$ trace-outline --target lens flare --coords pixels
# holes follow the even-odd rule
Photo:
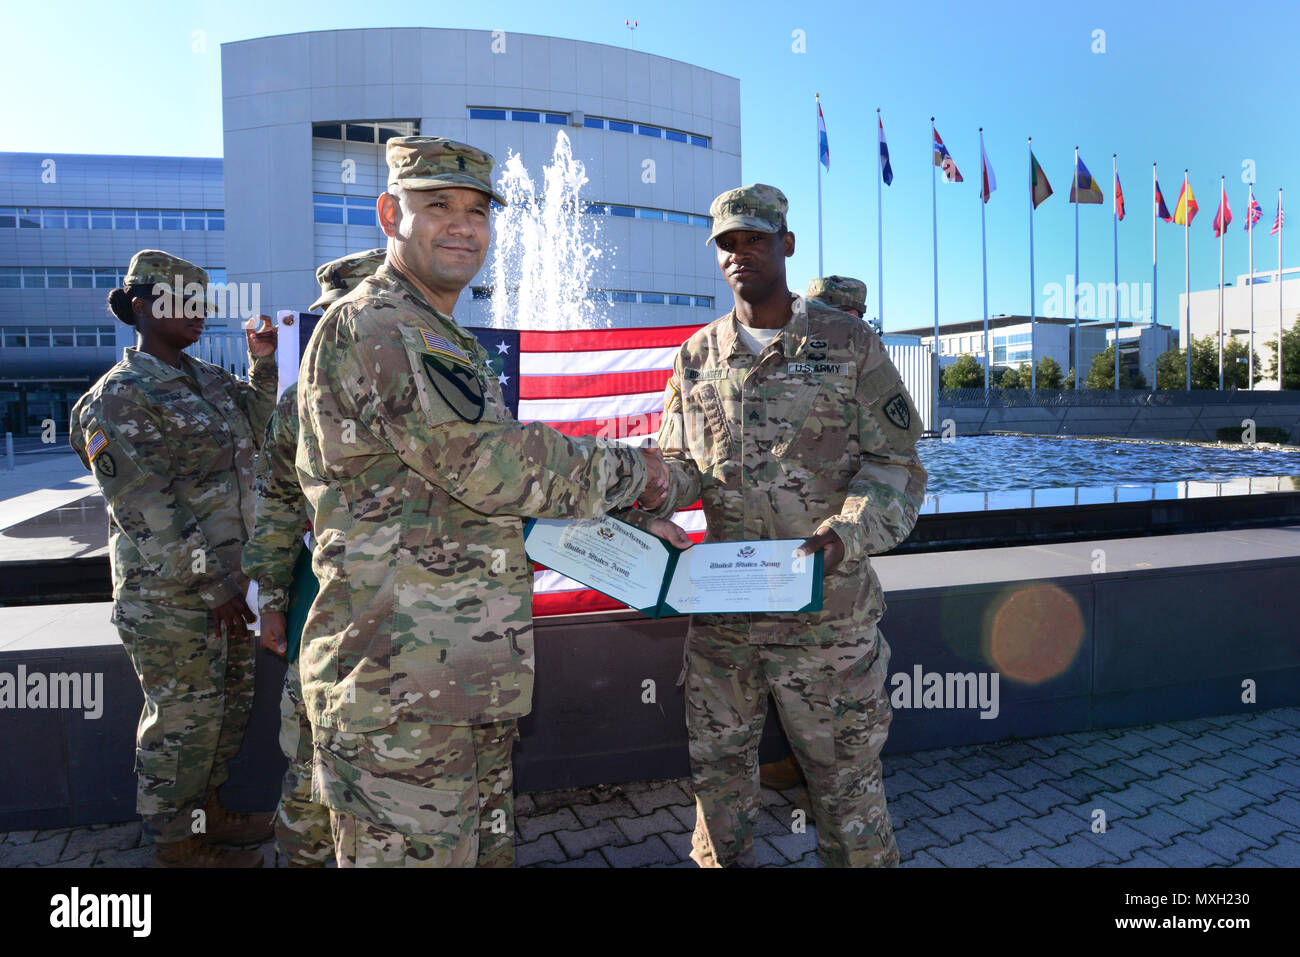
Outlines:
[[[991,626],[987,631],[988,653],[1003,676],[1025,684],[1036,685],[1060,676],[1070,667],[1081,647],[1084,635],[1084,622],[1077,604],[1069,594],[1057,586],[1044,583],[1029,583],[1015,588],[1004,595],[991,615]]]

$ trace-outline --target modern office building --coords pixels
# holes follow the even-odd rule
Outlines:
[[[1040,358],[1051,357],[1065,374],[1073,365],[1074,319],[1038,317],[1032,327],[1029,316],[993,316],[988,320],[989,336],[992,342],[992,375],[997,378],[1006,368],[1017,368],[1031,360],[1031,350]],[[1121,370],[1141,371],[1149,386],[1153,383],[1156,357],[1173,346],[1173,331],[1168,326],[1122,320],[1118,323]],[[953,364],[961,354],[969,354],[982,364],[987,362],[983,319],[940,325],[938,354],[941,368]],[[1115,324],[1110,321],[1081,323],[1079,329],[1080,378],[1085,378],[1095,356],[1106,349],[1115,338]],[[933,346],[933,326],[923,326],[890,333],[917,337],[922,345]]]
[[[1283,270],[1280,283],[1277,270],[1240,274],[1223,288],[1223,331],[1225,339],[1234,337],[1244,342],[1249,340],[1251,332],[1251,305],[1253,297],[1255,349],[1263,370],[1269,370],[1274,353],[1268,346],[1277,342],[1279,327],[1289,330],[1300,320],[1300,267]],[[1219,328],[1218,285],[1211,288],[1194,290],[1190,298],[1190,320],[1192,333],[1197,339],[1217,335]],[[1183,320],[1188,301],[1186,294],[1180,294],[1177,322],[1180,348],[1184,343]],[[1276,379],[1259,382],[1256,388],[1277,388]],[[1257,239],[1257,244],[1272,245]],[[1282,299],[1279,313],[1279,291]]]
[[[322,261],[384,242],[374,214],[376,196],[386,187],[385,141],[396,135],[443,136],[472,144],[494,155],[498,178],[509,153],[517,153],[536,182],[551,159],[559,131],[567,134],[588,178],[580,193],[584,215],[597,218],[604,254],[591,283],[599,289],[603,315],[616,326],[693,324],[711,321],[731,301],[706,240],[709,205],[718,192],[741,183],[739,80],[684,63],[607,45],[496,31],[400,28],[310,32],[233,42],[222,45],[223,108],[228,270],[231,283],[258,283],[263,311],[305,308],[318,294],[313,272]],[[491,258],[461,297],[455,316],[466,325],[488,325]]]
[[[93,381],[121,357],[121,346],[134,344],[134,334],[106,311],[106,295],[121,280],[132,254],[142,248],[163,248],[207,268],[215,281],[223,280],[225,261],[222,167],[221,159],[69,154],[0,153],[0,420],[0,433],[37,434],[45,420],[53,418],[60,436],[65,435],[71,406]]]

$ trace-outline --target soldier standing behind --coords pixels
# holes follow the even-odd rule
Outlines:
[[[299,431],[296,381],[284,390],[272,416],[257,464],[257,504],[255,529],[242,554],[243,572],[258,583],[262,646],[284,658],[287,650],[287,616],[294,570],[310,527],[307,508],[295,467]],[[328,809],[311,799],[312,735],[303,699],[296,655],[287,664],[281,700],[280,746],[288,762],[275,818],[275,841],[291,867],[320,867],[334,855]],[[338,300],[384,262],[384,248],[349,255],[320,266],[316,275],[322,294],[309,308],[313,312]]]
[[[251,384],[181,351],[199,340],[211,305],[206,300],[207,272],[161,250],[142,250],[131,259],[122,289],[113,289],[107,300],[114,316],[137,330],[140,341],[77,402],[71,414],[69,443],[93,473],[109,510],[114,622],[139,678],[145,699],[137,734],[138,809],[146,832],[157,841],[156,866],[261,866],[261,851],[227,851],[206,843],[259,843],[270,836],[270,816],[233,814],[220,804],[217,793],[240,746],[253,700],[255,652],[245,623],[254,619],[243,597],[248,583],[240,571],[240,551],[254,524],[254,454],[273,407],[276,389],[275,332],[248,333]]]
[[[658,502],[668,479],[661,457],[594,438],[572,439],[539,423],[520,425],[508,410],[483,348],[451,316],[459,294],[484,263],[490,236],[490,213],[492,157],[472,147],[440,138],[404,137],[388,140],[389,188],[376,202],[379,221],[388,238],[387,259],[378,272],[330,307],[312,336],[303,361],[299,390],[300,440],[296,465],[317,536],[312,565],[321,587],[306,624],[300,672],[315,745],[313,797],[328,806],[339,866],[508,866],[513,864],[513,789],[511,761],[517,719],[530,711],[534,670],[531,608],[532,568],[524,553],[521,516],[588,517],[632,504],[645,488]]]
[[[697,332],[681,347],[668,385],[659,445],[670,467],[670,491],[651,515],[665,516],[701,497],[708,525],[707,541],[804,538],[799,554],[825,550],[824,605],[816,614],[692,615],[687,644],[687,723],[697,818],[691,857],[704,867],[753,862],[753,826],[759,807],[757,754],[769,689],[806,777],[824,866],[890,866],[899,857],[886,807],[880,755],[892,716],[885,685],[890,651],[877,626],[885,607],[881,589],[868,557],[901,543],[914,526],[928,476],[914,450],[922,423],[879,338],[857,319],[789,293],[784,266],[796,243],[786,224],[787,198],[772,186],[756,185],[724,192],[711,205],[718,265],[735,296],[734,311]]]

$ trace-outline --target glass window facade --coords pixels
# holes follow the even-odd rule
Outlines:
[[[218,210],[98,209],[56,207],[0,207],[0,228],[137,230],[156,229],[201,231],[215,229],[224,231],[224,210]]]
[[[605,130],[639,135],[709,148],[710,137],[638,123],[623,119],[591,116],[583,116],[583,128]],[[497,120],[564,125],[569,122],[569,114],[544,112],[535,110],[488,107],[468,107],[468,119]]]

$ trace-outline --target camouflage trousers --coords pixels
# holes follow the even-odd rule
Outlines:
[[[281,722],[279,740],[281,749],[288,761],[275,820],[275,836],[278,848],[294,865],[309,866],[322,864],[333,857],[334,849],[328,808],[312,800],[313,749],[311,728],[302,698],[300,676],[297,663],[291,663],[287,667],[280,705]]]
[[[113,618],[144,693],[144,704],[138,726],[135,768],[138,778],[137,805],[145,831],[161,843],[176,842],[202,830],[192,812],[204,807],[208,799],[228,778],[228,764],[240,749],[254,698],[255,649],[250,641],[228,642],[214,631],[214,621],[208,611],[180,608],[166,603],[116,603]]]
[[[432,725],[421,722],[399,722],[375,732],[353,733],[313,725],[314,756],[312,798],[328,807],[336,861],[339,867],[512,867],[514,863],[514,834],[512,749],[518,733],[515,720],[468,726]]]
[[[691,856],[701,866],[753,866],[753,832],[760,806],[758,751],[770,689],[795,756],[805,775],[818,839],[817,853],[824,867],[897,866],[899,857],[887,809],[880,755],[893,717],[885,685],[891,650],[878,630],[827,645],[750,644],[745,628],[698,626],[693,621],[687,638],[686,701],[690,762],[698,812]]]

